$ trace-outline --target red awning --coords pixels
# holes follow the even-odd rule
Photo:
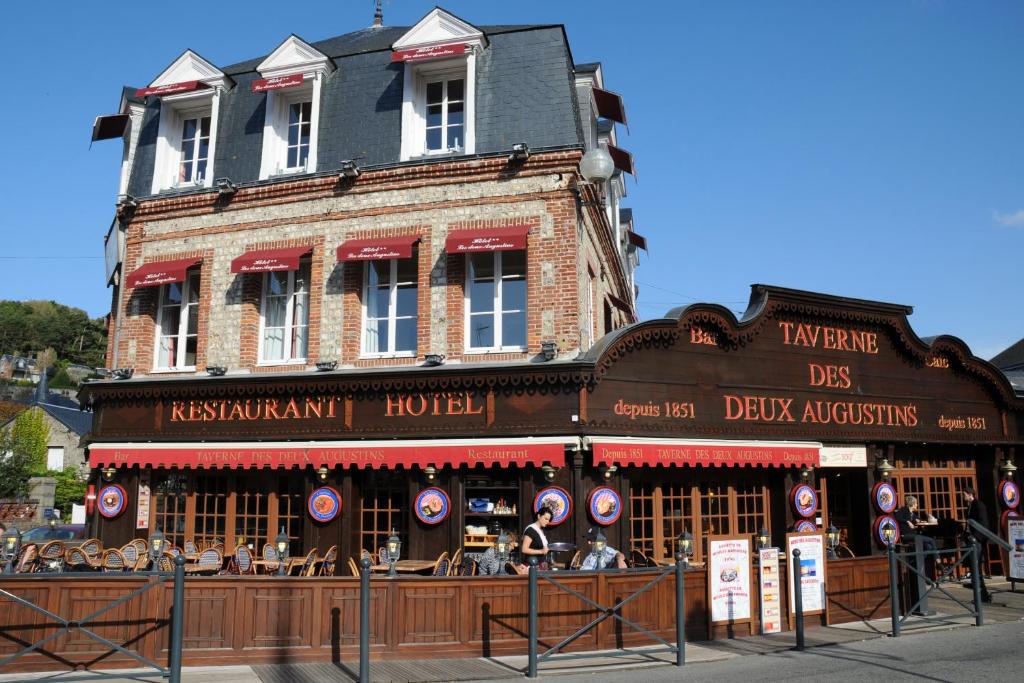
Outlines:
[[[278,442],[272,443],[108,444],[93,443],[89,448],[89,461],[92,468],[134,466],[160,468],[243,469],[258,468],[329,467],[382,468],[478,465],[508,467],[513,464],[521,466],[530,465],[539,467],[548,464],[557,467],[565,466],[565,446],[576,441],[569,437],[562,439],[514,439],[508,440],[486,439],[476,440],[357,442],[321,442],[310,446]]]
[[[421,239],[418,235],[384,238],[349,240],[343,243],[337,250],[337,257],[339,261],[369,260],[378,260],[411,258],[413,245]]]
[[[271,78],[254,80],[251,85],[251,92],[258,93],[288,88],[295,87],[303,84],[305,80],[303,74],[295,74],[287,76],[280,76]]]
[[[395,51],[391,54],[391,62],[423,61],[422,60],[446,58],[466,54],[469,50],[469,43],[457,43],[455,44],[427,46]]]
[[[144,97],[150,95],[162,96],[194,91],[195,90],[210,87],[206,84],[199,80],[169,84],[160,86],[141,88],[136,90],[136,97]]]
[[[607,148],[610,155],[616,168],[623,172],[632,174],[635,179],[636,173],[632,155],[630,152],[609,144]]]
[[[231,273],[258,273],[274,271],[289,271],[298,269],[301,258],[311,253],[312,246],[297,247],[263,250],[250,250],[231,261]]]
[[[594,87],[592,91],[599,116],[608,119],[627,125],[626,115],[623,101],[620,95],[614,92]]]
[[[461,231],[449,233],[446,242],[446,250],[450,254],[486,251],[519,250],[526,249],[528,229],[527,225],[485,230]]]
[[[647,250],[647,241],[645,237],[633,231],[629,230],[626,232],[628,243],[640,249]]]
[[[196,257],[169,261],[159,261],[147,263],[130,273],[128,277],[128,288],[155,286],[184,281],[186,277],[186,270],[200,263],[203,259]]]
[[[728,466],[745,465],[766,467],[771,466],[815,467],[819,465],[821,445],[816,443],[723,441],[675,439],[606,438],[592,437],[591,443],[595,465],[635,466]]]

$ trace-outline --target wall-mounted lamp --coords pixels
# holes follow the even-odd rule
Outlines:
[[[542,355],[545,361],[553,360],[556,357],[558,349],[557,342],[548,340],[550,341],[542,341],[541,344]]]
[[[428,465],[428,466],[424,468],[424,473],[425,477],[428,482],[434,482],[436,478],[437,472],[436,468],[432,465]]]
[[[827,553],[828,559],[837,559],[836,550],[839,544],[840,536],[840,532],[831,522],[826,532],[827,546],[828,546]]]
[[[528,146],[526,142],[521,142],[512,144],[512,149],[508,159],[509,163],[518,163],[520,164],[524,162],[529,158],[530,154]]]
[[[339,170],[339,180],[353,179],[359,176],[360,170],[355,160],[344,160],[340,163]]]
[[[206,370],[208,375],[212,376],[217,377],[225,375],[227,370],[226,366],[207,366]]]
[[[432,353],[424,355],[424,365],[430,367],[434,367],[439,366],[443,364],[445,360],[445,354],[440,354]]]
[[[117,368],[112,371],[112,376],[117,380],[125,380],[129,379],[133,376],[134,370],[133,368]]]
[[[126,208],[137,208],[138,204],[137,200],[132,195],[128,194],[123,194],[118,197],[117,202],[117,207]]]
[[[615,169],[614,162],[609,152],[603,147],[597,147],[585,153],[580,162],[580,171],[586,181],[600,184],[608,181],[614,173]]]
[[[811,467],[806,466],[801,470],[800,475],[802,480],[807,481],[810,477],[813,471]]]
[[[223,177],[221,178],[217,178],[214,182],[216,188],[220,196],[230,196],[237,192],[237,186],[227,177]]]
[[[541,467],[541,469],[544,477],[546,481],[550,482],[554,480],[558,470],[554,467],[546,464]]]
[[[322,465],[317,469],[316,473],[318,478],[320,482],[326,482],[329,474],[329,471],[327,467]]]
[[[609,465],[603,468],[601,472],[602,476],[606,481],[611,479],[617,470],[618,469],[617,465]]]
[[[116,469],[112,467],[106,467],[101,470],[101,475],[104,481],[109,482],[113,480],[116,474]]]
[[[337,361],[316,361],[316,367],[317,371],[325,372],[328,371],[333,371],[337,366]]]
[[[1011,457],[1007,456],[1006,458],[1000,467],[1000,471],[1004,479],[1008,480],[1012,480],[1017,469],[1017,467],[1014,463]]]
[[[883,456],[880,462],[875,466],[882,480],[887,481],[895,468],[889,463],[887,457]]]

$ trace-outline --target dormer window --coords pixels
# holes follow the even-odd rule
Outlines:
[[[451,151],[460,151],[465,149],[465,79],[460,72],[459,77],[443,78],[426,82],[426,91],[425,150],[427,154]]]
[[[207,168],[209,157],[211,116],[198,114],[192,117],[184,119],[182,127],[180,150],[180,162],[178,178],[178,185],[195,184],[201,184],[207,175]]]
[[[256,68],[262,77],[252,82],[252,92],[265,93],[266,108],[260,178],[264,179],[281,175],[317,171],[317,141],[321,90],[324,78],[335,68],[332,61],[296,36],[290,36]]]

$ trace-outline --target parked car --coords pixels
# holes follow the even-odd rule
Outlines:
[[[58,540],[66,542],[70,541],[83,540],[85,536],[86,529],[84,524],[59,524],[52,528],[48,525],[35,527],[27,531],[22,534],[22,544],[29,543],[35,543],[40,544],[54,540]]]

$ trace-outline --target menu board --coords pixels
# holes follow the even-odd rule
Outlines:
[[[1007,578],[1015,580],[1024,580],[1024,519],[1011,519],[1007,519],[1007,540],[1013,549],[1008,553],[1009,569]]]
[[[759,573],[761,617],[761,633],[764,634],[781,632],[781,599],[780,595],[781,585],[780,577],[779,548],[761,548],[759,552]]]
[[[148,480],[141,479],[138,486],[137,511],[136,529],[149,529],[149,524],[151,492]]]
[[[712,536],[709,540],[708,600],[711,611],[711,623],[732,623],[749,622],[751,618],[751,566],[752,554],[750,536]]]
[[[802,594],[802,607],[804,614],[820,613],[825,610],[825,583],[826,579],[825,548],[825,538],[823,533],[811,533],[787,534],[787,560],[791,566],[788,574],[790,612],[795,613],[794,577],[799,575]],[[799,549],[801,553],[798,567],[793,567],[793,553],[794,549]]]

